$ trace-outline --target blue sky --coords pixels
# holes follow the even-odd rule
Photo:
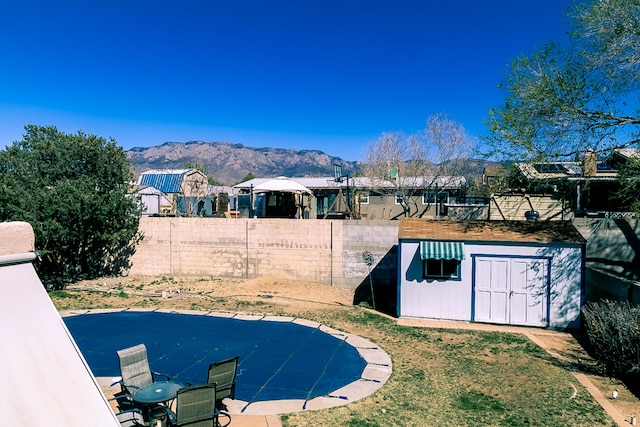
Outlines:
[[[441,112],[464,125],[470,135],[483,135],[488,108],[500,106],[505,93],[497,88],[512,58],[530,53],[543,42],[561,39],[567,30],[566,9],[570,0],[386,0],[199,0],[99,0],[87,1],[1,0],[0,13],[0,149],[23,136],[25,124],[52,125],[72,134],[79,130],[115,140],[125,149],[158,145],[168,141],[228,141],[254,147],[317,149],[346,160],[361,160],[368,145],[384,132],[397,131],[412,133],[423,129],[427,116]]]

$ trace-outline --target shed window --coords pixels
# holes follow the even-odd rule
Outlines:
[[[460,261],[456,260],[434,259],[428,259],[424,261],[424,276],[427,278],[459,278]]]
[[[423,261],[425,278],[450,279],[460,279],[460,271],[461,261],[465,259],[464,250],[464,246],[462,242],[432,241],[424,241],[420,243],[420,256]]]

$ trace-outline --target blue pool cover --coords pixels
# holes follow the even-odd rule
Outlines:
[[[285,399],[298,399],[309,400],[321,396],[330,396],[332,392],[360,378],[366,363],[355,348],[341,339],[315,328],[288,321],[246,320],[208,315],[182,314],[145,311],[118,311],[109,313],[87,314],[64,317],[64,321],[96,377],[114,377],[120,375],[116,350],[142,343],[146,344],[151,370],[168,374],[173,380],[183,383],[199,384],[206,382],[208,366],[212,362],[240,355],[237,380],[236,399],[251,402]]]

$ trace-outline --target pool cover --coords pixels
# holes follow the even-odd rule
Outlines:
[[[278,321],[263,319],[243,320],[238,318],[196,314],[180,314],[150,311],[118,311],[109,313],[87,314],[64,317],[64,321],[96,377],[114,377],[120,375],[116,350],[142,343],[146,344],[151,370],[168,374],[173,380],[183,383],[199,384],[206,382],[208,366],[212,362],[240,355],[237,378],[236,399],[252,402],[286,399],[302,399],[307,401],[320,396],[331,396],[334,391],[360,378],[367,363],[355,348],[339,335],[323,332],[320,328],[304,325],[287,318]]]

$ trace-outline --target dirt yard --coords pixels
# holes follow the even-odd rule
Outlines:
[[[210,310],[246,313],[256,313],[307,317],[315,312],[319,315],[336,310],[342,310],[353,305],[353,292],[346,289],[333,287],[322,284],[270,278],[257,278],[252,280],[193,277],[125,277],[87,281],[69,286],[66,290],[79,292],[69,292],[53,299],[59,310],[90,308],[152,307],[174,309]],[[542,345],[552,356],[573,369],[580,368],[600,391],[627,420],[630,413],[640,417],[640,399],[634,395],[621,383],[594,373],[595,362],[591,359],[575,337],[570,334],[551,331],[529,329],[538,344]],[[618,398],[614,400],[610,397],[615,388],[618,392]],[[473,326],[461,323],[461,328]]]

